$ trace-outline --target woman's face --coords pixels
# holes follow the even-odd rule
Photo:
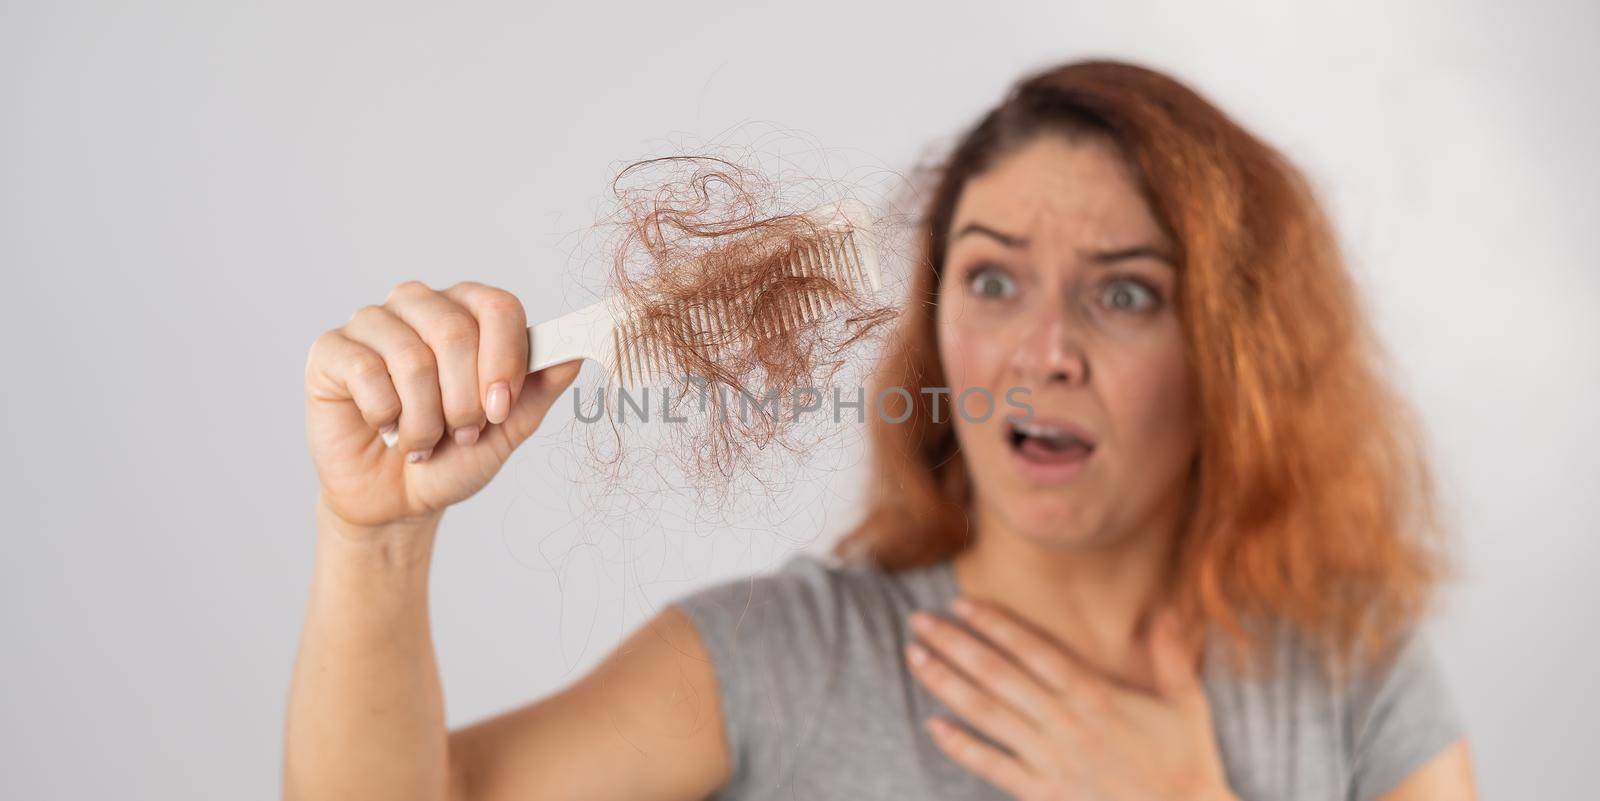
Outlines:
[[[1181,503],[1197,442],[1194,391],[1177,310],[1178,279],[1173,248],[1140,193],[1136,180],[1113,144],[1091,137],[1076,142],[1048,133],[1032,140],[967,182],[955,209],[937,305],[938,343],[952,397],[968,394],[965,413],[954,413],[954,425],[975,489],[975,514],[984,528],[996,525],[1043,545],[1069,546],[1113,543],[1171,521]],[[984,422],[985,392],[995,401],[992,415]],[[952,413],[948,397],[941,402],[941,414]],[[1061,435],[1074,430],[1086,443]],[[1014,422],[1031,416],[1033,428]]]

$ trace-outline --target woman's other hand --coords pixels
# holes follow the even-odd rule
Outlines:
[[[974,728],[1013,752],[1005,753],[940,718],[930,718],[928,728],[938,746],[955,761],[1020,800],[1141,801],[1182,798],[1194,801],[1233,801],[1213,734],[1208,702],[1195,668],[1199,642],[1183,635],[1174,615],[1160,615],[1147,641],[1158,687],[1153,693],[1126,687],[1099,674],[997,606],[962,598],[954,607],[982,638],[927,613],[914,613],[912,623],[929,648],[908,642],[908,660],[917,679]]]

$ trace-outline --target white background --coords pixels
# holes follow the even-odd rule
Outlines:
[[[304,447],[300,373],[312,338],[409,277],[441,286],[470,277],[514,290],[538,320],[585,300],[602,267],[583,255],[612,170],[632,159],[711,144],[801,154],[830,180],[876,180],[906,169],[970,122],[1026,70],[1085,55],[1140,60],[1186,80],[1306,168],[1329,205],[1409,394],[1423,413],[1466,567],[1436,630],[1489,798],[1592,798],[1595,753],[1600,422],[1600,277],[1596,262],[1599,7],[1592,3],[1218,3],[755,4],[75,2],[0,3],[0,323],[4,345],[3,549],[0,563],[0,796],[8,798],[256,798],[276,795],[282,708],[308,583],[315,481]],[[708,531],[666,526],[653,512],[573,527],[570,408],[563,404],[514,465],[481,494],[446,516],[433,587],[436,633],[452,724],[549,693],[573,679],[655,606],[708,581],[769,567],[798,547],[821,551],[851,519],[858,450],[798,470],[783,512]]]

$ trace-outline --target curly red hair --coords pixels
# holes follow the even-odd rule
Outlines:
[[[1117,143],[1134,169],[1154,214],[1179,246],[1180,316],[1199,391],[1200,446],[1191,477],[1191,513],[1175,549],[1169,591],[1190,619],[1218,625],[1243,653],[1261,641],[1254,619],[1287,620],[1332,649],[1338,663],[1358,644],[1376,652],[1420,617],[1444,568],[1433,486],[1419,427],[1378,369],[1383,358],[1328,222],[1304,176],[1279,152],[1250,134],[1195,91],[1158,71],[1125,63],[1097,60],[1067,64],[1027,77],[961,138],[939,169],[919,224],[910,299],[878,368],[874,388],[944,385],[935,332],[935,306],[952,215],[964,183],[1031,138],[1045,132],[1104,135]],[[910,568],[952,556],[968,544],[970,482],[948,415],[936,423],[926,393],[917,394],[914,419],[897,425],[874,416],[870,430],[873,469],[867,516],[833,550],[846,558],[863,554],[887,570]]]

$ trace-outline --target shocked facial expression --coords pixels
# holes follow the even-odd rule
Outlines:
[[[1073,139],[1049,132],[1031,139],[967,182],[954,211],[937,304],[939,351],[953,398],[969,397],[951,416],[975,490],[975,516],[983,527],[997,526],[1052,547],[1110,544],[1167,522],[1180,506],[1197,446],[1194,387],[1178,311],[1179,274],[1174,248],[1145,201],[1135,176],[1114,144],[1096,136]],[[993,413],[984,421],[985,396],[994,400]]]

